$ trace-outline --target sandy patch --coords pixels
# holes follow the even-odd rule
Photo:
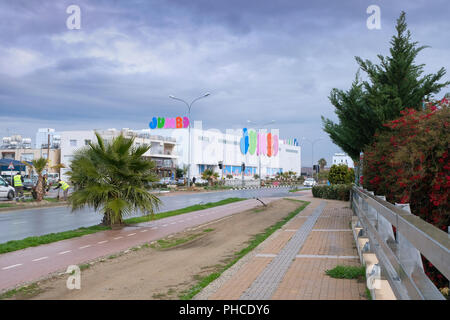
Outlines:
[[[112,259],[105,258],[103,262],[97,262],[81,272],[81,290],[67,290],[66,285],[68,274],[39,282],[40,292],[32,299],[178,299],[179,295],[196,283],[200,277],[205,276],[218,270],[233,258],[234,253],[246,247],[252,236],[263,231],[280,220],[302,204],[287,200],[278,200],[269,204],[266,208],[260,207],[242,212],[199,227],[194,230],[188,230],[165,238],[166,242],[189,238],[195,235],[195,239],[172,248],[162,249],[149,247],[129,252]]]

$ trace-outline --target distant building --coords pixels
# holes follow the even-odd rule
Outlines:
[[[343,153],[335,153],[333,157],[333,161],[332,164],[335,165],[344,164],[348,166],[350,168],[354,168],[354,163],[352,159],[347,154]]]
[[[61,139],[59,133],[55,132],[55,129],[51,128],[39,128],[37,133],[36,134],[36,148],[48,148],[48,144],[50,140],[50,148],[59,148]]]
[[[176,142],[174,138],[150,134],[148,130],[132,130],[125,128],[121,130],[112,129],[102,130],[96,130],[105,141],[110,141],[114,138],[122,134],[127,138],[135,137],[134,146],[150,145],[150,149],[143,156],[143,158],[154,161],[156,165],[156,169],[159,176],[173,176],[177,167],[177,161],[178,157],[175,150]],[[83,131],[63,131],[59,133],[61,138],[60,149],[61,147],[61,162],[67,167],[62,170],[62,176],[68,170],[75,151],[86,146],[91,142],[96,143],[95,130],[85,130]]]

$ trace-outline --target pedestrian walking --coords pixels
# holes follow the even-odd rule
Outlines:
[[[16,197],[16,201],[19,201],[21,198],[23,202],[24,201],[25,201],[24,197],[23,188],[23,180],[24,182],[22,175],[18,173],[18,174],[15,175],[13,181],[14,181],[14,185]]]

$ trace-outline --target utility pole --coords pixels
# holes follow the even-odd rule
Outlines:
[[[263,124],[259,125],[254,122],[250,120],[247,120],[247,123],[250,124],[256,125],[258,128],[256,128],[258,134],[257,136],[258,144],[259,142],[259,135],[262,129],[262,127],[275,123],[275,120],[271,120],[270,122]],[[261,151],[258,155],[258,159],[259,165],[258,163],[259,171],[259,184],[260,188],[262,186],[261,167]]]
[[[184,103],[185,103],[188,108],[188,117],[189,121],[188,132],[189,136],[188,149],[188,180],[187,185],[188,189],[190,187],[191,171],[191,118],[190,114],[192,105],[198,100],[206,97],[210,95],[210,93],[205,93],[205,94],[193,100],[190,104],[188,103],[184,100],[176,97],[172,95],[169,96],[169,98],[180,101]]]
[[[48,137],[47,154],[47,174],[49,173],[50,169],[50,136],[49,129],[47,129],[48,131]]]

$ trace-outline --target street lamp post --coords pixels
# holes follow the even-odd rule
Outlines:
[[[262,183],[261,176],[261,153],[260,151],[258,155],[259,169],[259,183],[261,188],[261,181]],[[259,133],[263,126],[269,125],[275,123],[275,120],[271,120],[270,122],[263,124],[259,125],[259,128],[257,128],[258,133]],[[247,123],[252,124],[258,126],[256,123],[251,121],[252,120],[247,120]]]
[[[313,158],[314,160],[314,144],[319,141],[322,140],[323,140],[323,138],[319,138],[315,140],[312,141],[308,139],[303,137],[302,140],[305,140],[311,143],[312,149],[312,157],[311,155],[312,163],[312,176],[314,179],[314,173],[313,169],[314,165]]]
[[[195,99],[190,103],[189,103],[182,99],[176,97],[172,95],[169,96],[169,98],[180,101],[184,103],[185,103],[188,108],[188,113],[189,123],[188,130],[189,134],[188,151],[188,180],[187,184],[188,188],[190,187],[191,169],[191,118],[190,114],[191,108],[194,103],[195,102],[210,95],[210,93],[205,93],[205,94]]]

